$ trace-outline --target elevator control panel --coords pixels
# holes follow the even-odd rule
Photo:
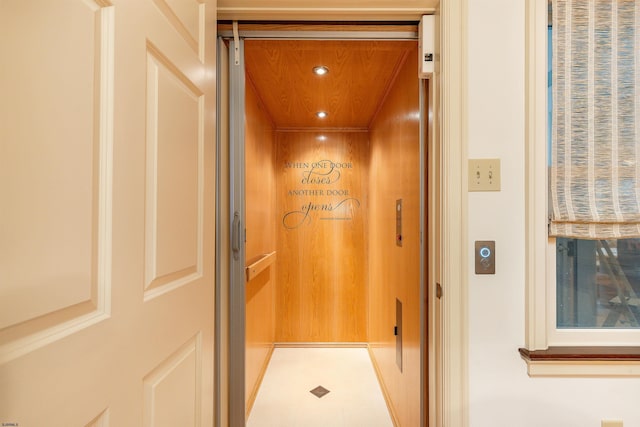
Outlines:
[[[402,199],[398,199],[397,201],[396,199],[396,245],[400,247],[402,247]]]
[[[495,274],[495,241],[475,241],[475,274]]]

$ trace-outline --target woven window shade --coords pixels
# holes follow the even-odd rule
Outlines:
[[[550,235],[587,239],[599,239],[640,237],[640,1],[630,0],[553,0],[552,75],[553,79],[552,154],[550,181],[552,211]]]

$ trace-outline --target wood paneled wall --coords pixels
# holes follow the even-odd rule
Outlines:
[[[276,340],[280,342],[363,342],[367,341],[366,326],[367,292],[366,274],[367,260],[366,246],[367,178],[369,174],[368,163],[368,132],[276,132],[277,218],[277,243]]]
[[[246,218],[246,258],[248,266],[263,255],[276,250],[275,231],[276,222],[275,209],[275,152],[273,127],[269,115],[263,108],[249,80],[246,86],[245,132],[246,194],[247,207]],[[275,264],[272,265],[246,284],[246,365],[245,374],[247,413],[250,409],[273,349],[275,326],[274,312]]]
[[[415,50],[409,53],[387,97],[372,124],[370,132],[371,156],[371,173],[369,180],[369,305],[368,332],[371,351],[398,426],[416,426],[420,424],[420,267],[419,224],[420,192],[419,169],[419,92],[416,61],[419,56]],[[396,338],[393,333],[396,322],[396,298],[402,302],[402,343],[403,347],[402,370],[396,365]],[[396,199],[402,199],[402,247],[396,245]]]

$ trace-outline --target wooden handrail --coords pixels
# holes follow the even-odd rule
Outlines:
[[[245,268],[246,272],[246,281],[248,282],[252,280],[264,270],[270,266],[275,261],[276,257],[276,252],[274,251],[268,254],[264,254],[260,256],[254,261]]]

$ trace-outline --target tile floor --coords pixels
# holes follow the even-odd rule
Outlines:
[[[248,427],[394,427],[390,417],[367,350],[363,348],[276,348],[273,354],[247,423]],[[330,391],[319,398],[310,392],[320,386]]]

